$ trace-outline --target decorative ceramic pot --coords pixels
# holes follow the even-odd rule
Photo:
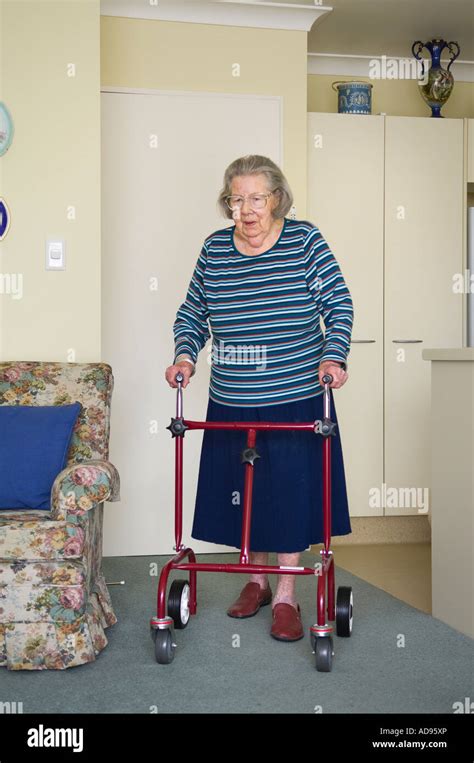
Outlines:
[[[373,85],[369,83],[357,81],[348,81],[344,82],[332,82],[332,89],[338,92],[338,113],[363,114],[371,114],[371,98]]]
[[[422,97],[431,109],[433,117],[441,117],[441,108],[446,102],[451,94],[454,84],[454,79],[450,69],[452,63],[459,56],[460,50],[458,42],[447,42],[439,38],[435,38],[425,43],[417,40],[412,47],[412,52],[415,58],[422,62],[422,80],[418,83]],[[450,60],[446,69],[441,66],[441,54],[444,48],[448,48],[451,54]],[[425,71],[426,60],[420,54],[424,47],[429,51],[432,61],[429,71]]]

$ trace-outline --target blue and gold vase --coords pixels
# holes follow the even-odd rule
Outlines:
[[[446,102],[451,94],[454,84],[454,79],[450,69],[451,65],[459,55],[460,49],[457,42],[447,42],[439,38],[435,38],[425,43],[417,40],[412,46],[412,52],[415,58],[422,62],[422,73],[419,87],[422,97],[431,109],[433,117],[441,117],[441,108]],[[441,66],[441,54],[445,47],[449,49],[451,56],[446,69]],[[423,48],[428,49],[432,60],[430,70],[425,69],[427,61],[420,54]]]

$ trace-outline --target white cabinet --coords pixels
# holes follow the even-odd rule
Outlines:
[[[463,120],[312,113],[308,115],[308,219],[319,227],[339,262],[354,301],[354,330],[349,362],[349,381],[335,396],[346,469],[351,516],[415,514],[425,510],[425,488],[429,488],[429,421],[430,399],[429,371],[420,354],[425,346],[462,347],[462,297],[452,291],[453,275],[462,271],[463,202]]]
[[[383,474],[383,275],[384,119],[376,115],[369,119],[356,115],[310,113],[308,127],[308,219],[318,226],[338,260],[354,302],[354,321],[351,350],[348,361],[349,381],[339,390],[335,390],[334,395],[345,462],[351,516],[382,515],[382,505],[369,505],[369,490],[382,486]]]
[[[474,119],[468,119],[467,122],[467,183],[474,183]]]
[[[423,498],[430,487],[430,367],[421,357],[424,347],[440,346],[448,348],[462,347],[462,295],[453,291],[453,274],[462,272],[463,233],[463,120],[421,118],[387,117],[385,139],[385,466],[385,483],[400,489],[400,498],[407,497],[409,505],[387,506],[386,515],[416,514],[423,509]],[[447,419],[448,411],[440,411],[440,422]]]
[[[431,366],[432,394],[431,425],[434,433],[440,429],[440,411],[451,411],[449,426],[444,426],[442,434],[434,439],[431,455],[432,504],[431,530],[432,544],[431,562],[432,566],[432,616],[474,639],[474,479],[473,474],[474,452],[474,347],[454,350],[426,348],[423,353],[425,365]],[[453,409],[453,389],[456,403]]]

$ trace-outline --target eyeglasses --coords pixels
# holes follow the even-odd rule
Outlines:
[[[268,198],[275,192],[270,192],[265,194],[263,193],[252,194],[248,196],[244,196],[234,195],[228,196],[225,200],[230,209],[242,208],[244,202],[248,197],[250,206],[254,210],[262,209],[266,206]]]

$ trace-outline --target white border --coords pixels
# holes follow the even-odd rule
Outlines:
[[[330,53],[308,53],[308,74],[358,76],[369,78],[369,68],[368,61],[373,60],[382,60],[382,55],[357,55]],[[455,81],[474,82],[474,61],[456,60],[450,70],[454,77]],[[386,56],[387,60],[416,60],[410,55],[405,57],[397,56]],[[442,59],[442,63],[445,67],[449,60]]]
[[[100,15],[206,24],[288,30],[309,32],[314,25],[334,9],[329,6],[266,2],[258,0],[203,0],[197,3],[173,0],[154,0],[157,4],[151,4],[151,0],[101,0]]]

